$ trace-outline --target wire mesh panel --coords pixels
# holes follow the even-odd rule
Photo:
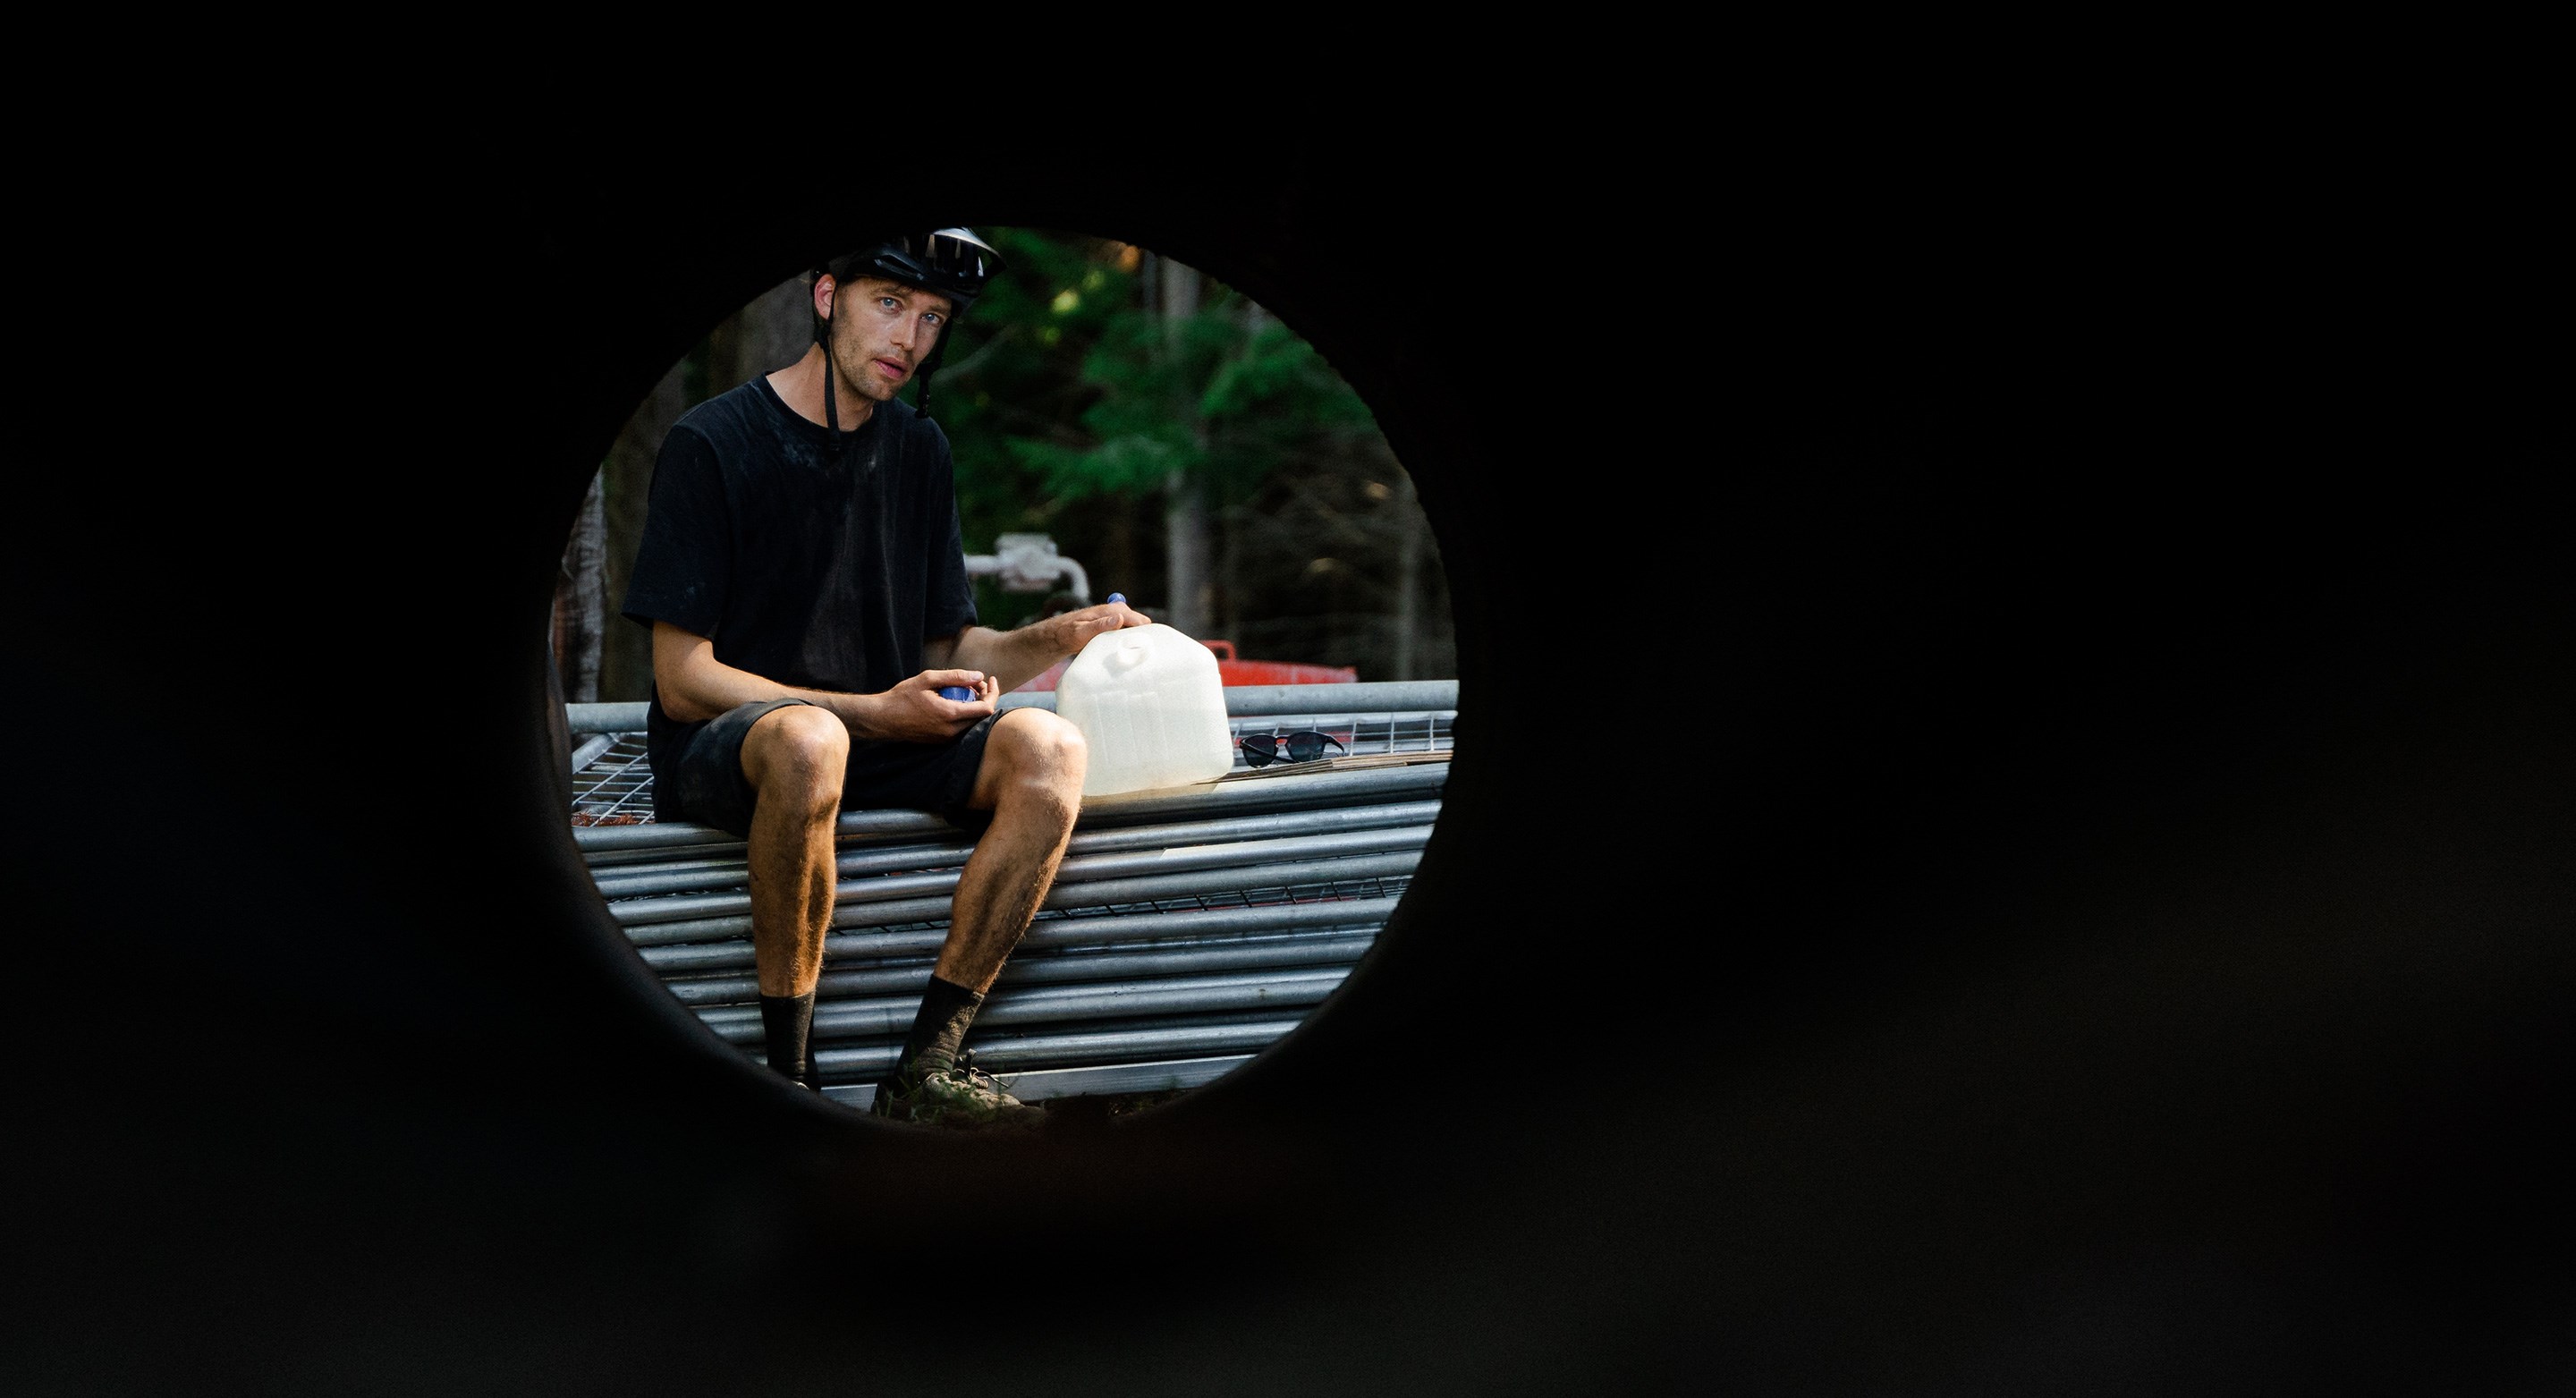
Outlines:
[[[648,823],[652,818],[652,777],[642,733],[603,735],[605,744],[594,740],[577,749],[572,820],[576,827]]]
[[[1450,708],[1358,712],[1284,703],[1310,711],[1238,715],[1230,724],[1238,741],[1235,771],[1207,786],[1087,802],[1055,884],[978,1016],[966,1047],[1024,1098],[1195,1086],[1222,1074],[1300,1024],[1364,956],[1407,886],[1436,818],[1455,716]],[[741,840],[703,827],[653,824],[651,772],[640,733],[592,731],[577,750],[573,824],[599,890],[641,957],[710,1030],[757,1059],[760,1039],[745,850]],[[826,939],[812,1043],[827,1095],[860,1107],[895,1058],[948,930],[949,900],[973,842],[933,816],[875,811],[840,818],[833,925]],[[1238,743],[1245,736],[1310,731],[1332,734],[1343,748],[1318,761],[1249,766]]]

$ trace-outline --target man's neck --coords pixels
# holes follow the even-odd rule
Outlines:
[[[818,343],[811,345],[802,359],[766,376],[768,383],[791,410],[818,426],[828,426],[824,398],[824,347]],[[838,403],[838,424],[841,431],[854,431],[870,421],[877,403],[851,390],[841,375],[834,374],[833,386]]]

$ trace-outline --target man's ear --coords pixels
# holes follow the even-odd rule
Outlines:
[[[818,274],[811,289],[814,313],[828,322],[830,317],[837,287],[835,280],[829,272]]]

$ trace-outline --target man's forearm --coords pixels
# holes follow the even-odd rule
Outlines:
[[[994,676],[1003,692],[1014,690],[1072,652],[1063,648],[1063,639],[1058,629],[1042,624],[1005,632],[982,627],[970,627],[959,635],[949,664],[957,668],[975,670]]]
[[[859,737],[875,736],[877,696],[810,689],[787,685],[717,661],[703,641],[683,632],[663,637],[657,629],[655,663],[657,693],[664,711],[685,723],[710,719],[742,704],[787,698],[803,699],[832,711]]]
[[[820,690],[782,684],[732,667],[713,667],[692,672],[685,696],[663,695],[664,709],[683,722],[711,718],[741,704],[788,698],[801,699],[832,711],[859,737],[875,736],[873,706],[880,696]]]

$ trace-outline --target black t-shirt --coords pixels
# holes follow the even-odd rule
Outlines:
[[[921,671],[924,638],[953,635],[977,621],[955,502],[952,461],[944,432],[899,400],[878,404],[868,422],[833,444],[829,431],[789,409],[761,377],[692,408],[673,425],[657,458],[644,530],[622,614],[649,627],[658,620],[710,639],[720,662],[793,687],[875,694]],[[667,716],[655,694],[649,713],[648,749],[658,767],[697,729]]]

